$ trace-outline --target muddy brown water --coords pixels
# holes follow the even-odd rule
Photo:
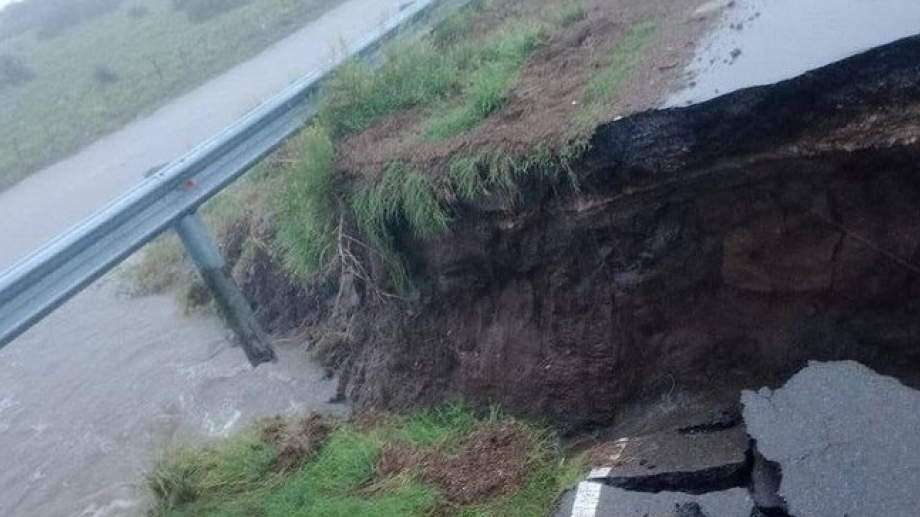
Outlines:
[[[278,343],[280,362],[252,370],[240,349],[231,347],[224,327],[213,317],[183,315],[172,296],[132,298],[119,294],[118,282],[111,274],[65,305],[60,310],[0,352],[0,514],[4,517],[107,517],[140,514],[143,502],[137,484],[155,453],[167,446],[200,438],[222,436],[258,418],[280,413],[340,409],[325,403],[334,393],[334,383],[325,379],[298,343]],[[77,154],[34,175],[0,194],[0,271],[9,266],[141,180],[146,170],[176,157],[224,127],[301,76],[322,66],[346,43],[358,39],[404,7],[405,0],[347,0],[315,22],[257,56],[157,110],[154,114],[100,140]]]
[[[775,83],[873,48],[920,32],[920,2],[912,0],[715,0],[701,5],[696,15],[720,17],[720,27],[700,42],[692,64],[689,68],[687,81],[690,86],[667,99],[667,106],[677,106],[700,102],[743,88]]]

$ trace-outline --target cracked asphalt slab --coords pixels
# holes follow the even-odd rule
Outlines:
[[[676,491],[691,493],[713,492],[736,487],[745,476],[748,464],[749,439],[743,427],[737,426],[725,431],[691,434],[671,431],[633,438],[620,439],[617,443],[622,448],[617,460],[609,462],[610,467],[596,469],[589,474],[588,479],[627,490],[641,492]]]
[[[777,390],[765,389],[743,392],[744,417],[759,452],[768,460],[779,463],[782,473],[779,494],[787,503],[789,513],[798,517],[885,516],[917,515],[920,500],[920,392],[905,386],[894,378],[882,376],[856,362],[812,363]]]
[[[603,468],[595,468],[577,488],[564,496],[553,517],[726,517],[758,515],[789,515],[797,517],[879,517],[917,515],[920,497],[920,392],[855,361],[813,362],[792,377],[782,388],[742,392],[744,422],[733,428],[700,435],[662,432],[613,441],[620,447]],[[712,471],[727,473],[730,484],[713,483]],[[625,453],[632,443],[632,454]]]

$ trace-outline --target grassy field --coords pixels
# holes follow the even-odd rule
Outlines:
[[[65,156],[98,137],[155,108],[170,98],[203,82],[217,73],[243,60],[305,24],[342,0],[251,0],[240,6],[199,22],[192,21],[185,13],[174,11],[171,0],[129,0],[113,11],[75,26],[52,38],[41,38],[32,32],[0,40],[0,56],[12,56],[32,73],[32,80],[16,85],[0,85],[0,190],[41,167]]]
[[[432,517],[546,517],[561,492],[574,486],[583,472],[580,459],[566,460],[555,437],[546,431],[494,412],[481,417],[457,405],[403,417],[379,414],[344,422],[318,417],[286,421],[276,419],[210,447],[179,450],[167,454],[147,477],[153,502],[149,517]]]

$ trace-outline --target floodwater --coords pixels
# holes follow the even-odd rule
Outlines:
[[[703,101],[746,87],[776,83],[880,45],[920,33],[920,0],[716,0],[702,5],[698,15],[720,16],[720,27],[701,42],[688,72],[689,87],[670,97],[666,106],[678,106]]]
[[[0,517],[109,517],[141,514],[143,503],[137,485],[154,455],[166,447],[202,437],[222,436],[258,418],[280,413],[341,409],[325,403],[335,392],[334,381],[326,380],[298,343],[277,343],[280,362],[251,369],[240,349],[231,347],[225,328],[213,317],[184,315],[172,296],[129,297],[120,294],[117,280],[110,274],[0,352]],[[154,114],[96,142],[78,154],[52,166],[0,194],[0,271],[47,241],[72,226],[142,179],[144,171],[181,155],[299,77],[325,64],[345,42],[355,41],[404,7],[406,0],[348,0],[312,24],[249,61],[159,109]]]

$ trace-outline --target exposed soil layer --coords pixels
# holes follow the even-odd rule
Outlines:
[[[613,54],[616,46],[636,23],[651,21],[655,27],[654,36],[633,67],[628,79],[615,93],[601,115],[602,121],[652,108],[677,84],[683,64],[689,59],[697,39],[708,25],[707,19],[692,14],[699,4],[698,0],[584,0],[585,17],[558,30],[529,58],[501,110],[472,130],[441,142],[425,140],[421,135],[425,113],[413,112],[392,115],[365,131],[345,140],[340,146],[337,167],[348,174],[374,179],[389,162],[400,161],[433,175],[441,174],[448,158],[461,151],[498,148],[522,155],[539,144],[560,146],[572,137],[572,125],[584,101],[586,86]],[[527,4],[547,5],[545,0],[511,0],[505,8],[534,9]]]
[[[454,455],[436,450],[417,450],[407,446],[388,445],[382,451],[375,470],[375,479],[382,480],[408,473],[421,475],[424,480],[440,490],[448,504],[461,506],[484,502],[496,496],[511,493],[521,488],[531,473],[529,469],[530,439],[522,429],[508,424],[496,425],[487,425],[476,431],[461,445],[459,453]]]
[[[354,332],[354,350],[343,371],[343,392],[360,408],[406,408],[458,396],[483,405],[496,402],[514,413],[547,419],[568,431],[610,423],[624,403],[669,390],[718,392],[778,383],[811,359],[855,359],[917,387],[920,383],[920,158],[920,38],[909,38],[777,85],[741,91],[692,107],[643,113],[599,127],[586,157],[575,169],[581,186],[578,193],[529,184],[524,203],[512,208],[501,201],[460,208],[451,236],[417,248],[411,260],[419,291],[408,301],[366,301]]]

